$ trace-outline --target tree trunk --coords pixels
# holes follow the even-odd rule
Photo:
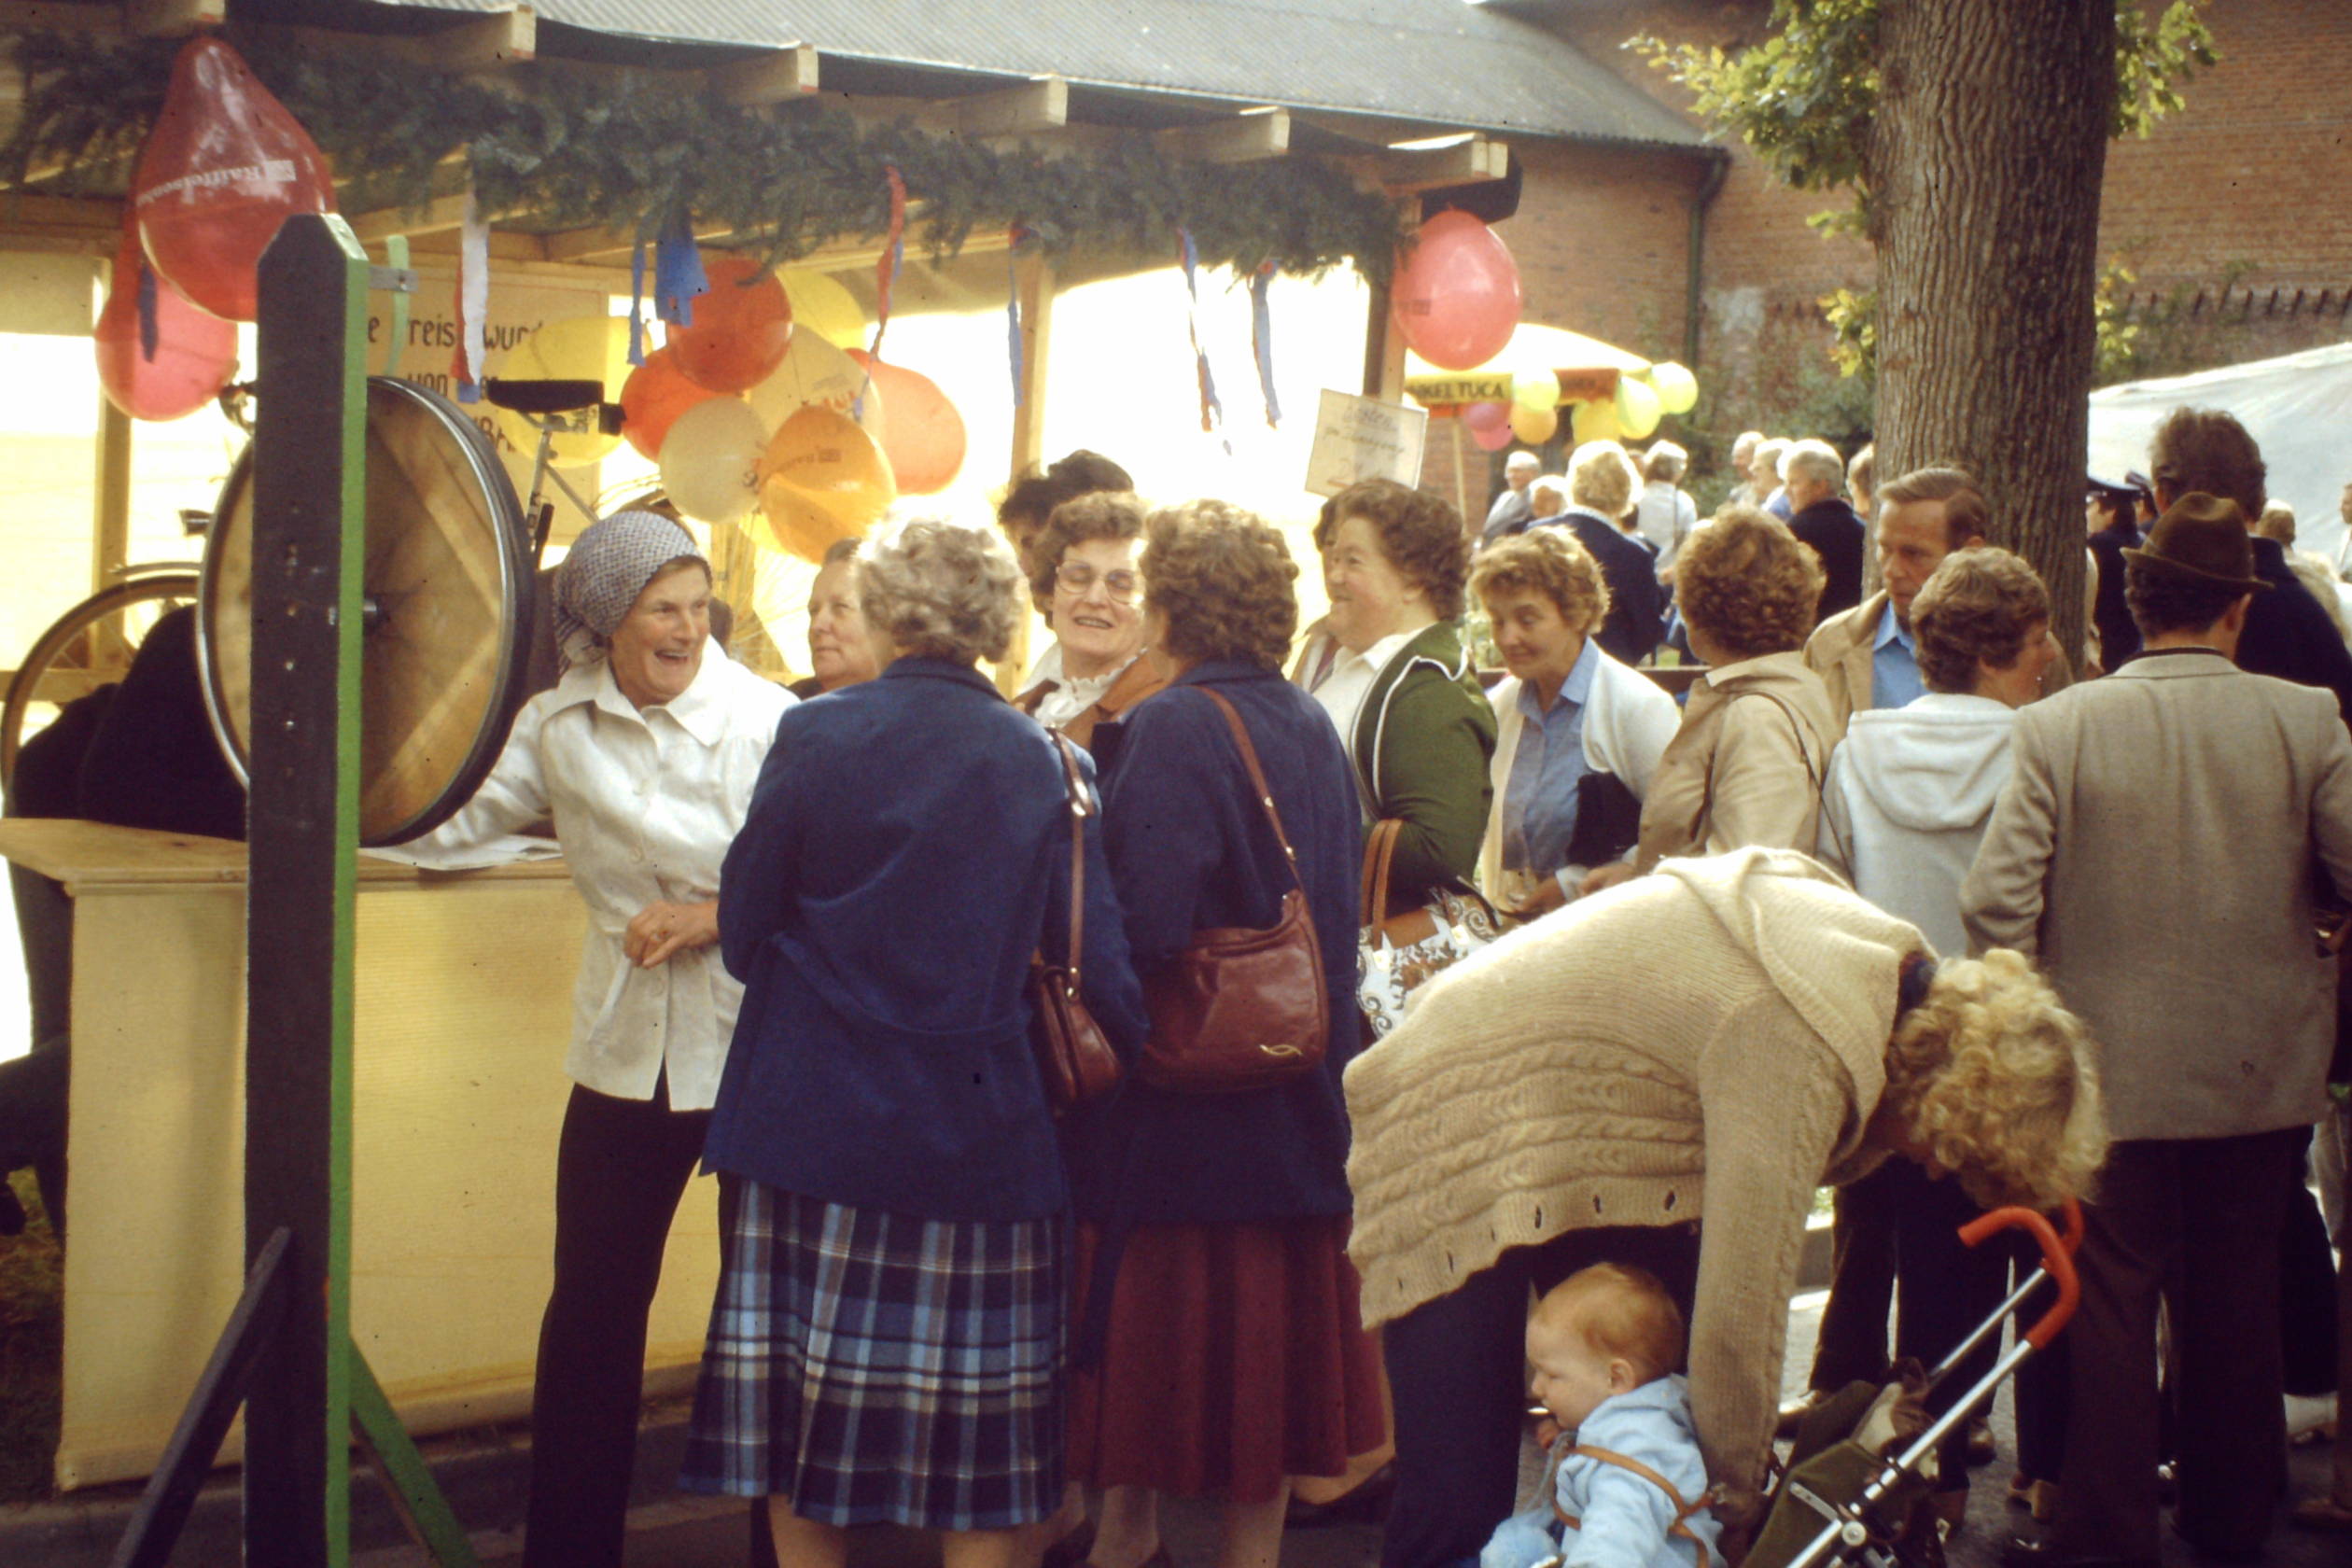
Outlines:
[[[1865,157],[1870,188],[1869,233],[1878,257],[1877,467],[1882,479],[1934,464],[1958,464],[1980,479],[1991,506],[1995,542],[2023,554],[2050,586],[2056,633],[2079,669],[2083,650],[2087,402],[2093,367],[2096,243],[2105,153],[2111,124],[2117,37],[2112,0],[1884,0],[1880,27],[1881,102]]]

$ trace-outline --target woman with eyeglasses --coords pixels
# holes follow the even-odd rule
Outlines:
[[[1090,748],[1097,724],[1113,720],[1168,684],[1150,661],[1141,658],[1144,637],[1136,555],[1146,514],[1145,502],[1128,491],[1086,494],[1057,506],[1029,549],[1032,590],[1057,641],[1043,657],[1017,705],[1048,728],[1058,730],[1082,748]]]

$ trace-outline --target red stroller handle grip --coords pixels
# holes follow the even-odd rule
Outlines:
[[[2070,1199],[2065,1206],[2066,1234],[2064,1240],[2044,1215],[2021,1207],[2011,1206],[1989,1211],[1960,1228],[1959,1238],[1971,1248],[2002,1230],[2025,1229],[2034,1239],[2041,1251],[2043,1267],[2057,1284],[2058,1297],[2050,1309],[2021,1337],[2037,1351],[2046,1349],[2075,1313],[2079,1298],[2079,1285],[2072,1256],[2083,1235],[2079,1206]]]

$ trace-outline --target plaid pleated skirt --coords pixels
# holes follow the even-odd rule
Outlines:
[[[1063,1479],[1067,1224],[1059,1219],[1015,1222],[941,1221],[827,1202],[721,1175],[732,1190],[722,1269],[695,1397],[680,1483],[688,1491],[788,1497],[800,1517],[841,1527],[888,1522],[940,1530],[1005,1529],[1037,1521],[1059,1506]]]

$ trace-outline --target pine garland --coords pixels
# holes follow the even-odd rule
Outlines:
[[[833,240],[878,238],[888,229],[886,166],[896,165],[922,211],[909,237],[941,259],[955,254],[974,231],[1023,224],[1049,249],[1169,260],[1187,227],[1205,263],[1317,277],[1343,261],[1384,281],[1402,233],[1393,203],[1323,161],[1304,158],[1209,167],[1169,160],[1140,133],[1098,153],[1051,160],[1027,147],[1000,151],[965,138],[927,133],[909,121],[867,128],[845,111],[812,104],[777,113],[741,107],[678,89],[675,76],[597,71],[539,61],[527,93],[503,91],[418,65],[310,48],[243,28],[224,34],[348,179],[346,207],[418,209],[452,187],[443,161],[462,154],[485,211],[525,214],[551,230],[599,225],[651,237],[677,217],[724,224],[768,262],[794,261]],[[73,192],[119,179],[160,113],[178,44],[171,39],[105,43],[72,35],[28,33],[15,39],[12,57],[25,82],[21,118],[0,157],[0,180],[21,190],[35,167],[54,175],[43,187]]]

